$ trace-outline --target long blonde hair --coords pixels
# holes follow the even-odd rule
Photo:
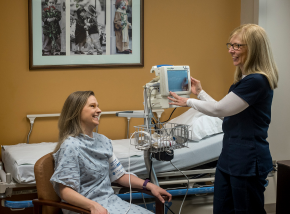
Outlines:
[[[278,70],[275,63],[270,45],[270,43],[265,31],[262,27],[254,24],[244,24],[235,29],[230,35],[229,40],[238,34],[241,38],[243,43],[247,44],[247,55],[246,59],[244,63],[243,70],[244,74],[247,75],[255,73],[259,73],[266,76],[269,82],[271,88],[273,89],[277,88],[278,78]],[[242,76],[242,71],[238,65],[234,77],[234,84],[241,80]]]
[[[94,96],[94,92],[92,91],[77,91],[69,95],[65,102],[63,107],[61,113],[58,123],[59,132],[59,136],[58,143],[54,151],[54,153],[58,151],[61,145],[67,137],[71,136],[74,137],[79,135],[83,132],[80,121],[81,115],[82,110],[87,102],[87,101],[90,96]]]

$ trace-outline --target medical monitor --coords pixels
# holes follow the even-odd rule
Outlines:
[[[170,105],[171,101],[167,98],[170,96],[170,91],[175,93],[180,96],[188,98],[190,97],[191,89],[190,73],[189,66],[183,66],[161,65],[153,66],[150,71],[151,73],[155,72],[156,77],[148,83],[146,85],[146,89],[148,98],[147,101],[149,108],[154,109],[162,109],[179,107],[180,106]]]
[[[174,92],[179,95],[188,95],[191,93],[190,74],[189,66],[164,66],[160,68],[160,92],[161,96],[170,96],[169,91]]]

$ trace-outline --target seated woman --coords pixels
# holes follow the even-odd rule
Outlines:
[[[111,173],[109,160],[113,155],[113,148],[110,140],[106,137],[93,131],[99,123],[99,118],[101,111],[98,103],[92,91],[78,91],[69,95],[64,104],[59,120],[59,142],[55,150],[53,155],[55,163],[55,171],[50,180],[55,190],[62,200],[74,205],[91,211],[92,214],[116,214],[125,213],[129,208],[129,203],[124,201],[114,194],[111,184],[113,181],[125,186],[129,187],[129,176],[132,188],[145,188],[149,190],[164,203],[164,200],[161,195],[169,196],[169,202],[173,196],[163,189],[147,181],[142,180],[135,176],[127,174],[124,171],[117,177]],[[139,206],[132,204],[128,213],[150,214],[153,213]],[[75,213],[67,210],[63,210],[64,214],[71,213]]]

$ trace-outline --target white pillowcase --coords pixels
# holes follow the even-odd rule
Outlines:
[[[189,125],[191,126],[189,130],[191,130],[191,136],[189,136],[190,139],[194,141],[199,141],[204,138],[209,136],[223,132],[222,129],[222,122],[224,122],[220,119],[221,118],[208,116],[192,108],[190,108],[190,109],[179,116],[169,121],[169,123],[175,123]]]

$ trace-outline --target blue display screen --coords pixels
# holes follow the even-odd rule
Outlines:
[[[168,82],[168,87],[169,91],[175,92],[182,91],[188,91],[188,71],[186,70],[167,70]]]

